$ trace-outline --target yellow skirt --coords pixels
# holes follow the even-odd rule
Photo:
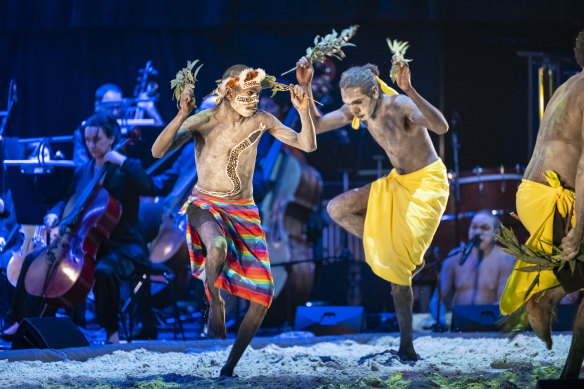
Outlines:
[[[553,250],[548,243],[553,242],[553,228],[555,209],[565,218],[574,204],[575,196],[573,191],[563,188],[556,173],[548,170],[545,174],[549,185],[545,185],[524,179],[519,187],[516,198],[516,205],[519,218],[530,234],[526,245],[540,251],[549,253]],[[500,300],[500,312],[505,315],[512,313],[528,301],[531,296],[540,291],[557,286],[559,283],[552,271],[544,271],[540,272],[539,284],[535,286],[528,296],[525,295],[537,274],[536,272],[524,272],[514,269],[507,282],[506,287]],[[529,265],[526,262],[517,261],[515,269]],[[571,221],[573,226],[575,222],[575,215]]]
[[[373,182],[368,201],[363,240],[366,260],[376,275],[390,282],[401,285],[411,285],[412,271],[423,262],[423,257],[431,242],[447,204],[449,189],[446,168],[440,159],[419,170],[405,175],[399,175],[394,168],[389,175]]]

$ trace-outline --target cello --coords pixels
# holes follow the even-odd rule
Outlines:
[[[41,251],[31,264],[25,276],[25,288],[30,295],[43,297],[46,303],[58,307],[76,307],[82,303],[93,286],[95,269],[97,262],[96,256],[100,245],[111,233],[117,225],[121,217],[122,210],[120,202],[112,196],[100,184],[107,171],[107,162],[91,180],[76,200],[70,199],[63,219],[58,226],[59,232],[52,242]],[[113,150],[118,150],[136,139],[129,138]]]
[[[26,225],[22,225],[20,230],[24,235],[24,239],[20,246],[17,250],[13,250],[13,255],[8,263],[6,271],[8,280],[11,285],[15,287],[25,258],[30,252],[40,249],[46,245],[47,233],[44,226]]]

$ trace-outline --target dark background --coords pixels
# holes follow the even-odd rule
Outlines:
[[[22,1],[0,1],[0,111],[5,109],[10,79],[16,79],[19,98],[4,134],[11,137],[29,137],[70,134],[93,110],[93,96],[96,88],[107,81],[120,85],[125,96],[132,96],[138,71],[149,59],[159,72],[160,98],[157,106],[166,122],[174,117],[177,108],[171,98],[170,81],[187,60],[200,59],[204,64],[195,90],[198,102],[215,87],[215,82],[229,65],[239,63],[264,67],[269,74],[277,74],[293,66],[317,34],[326,35],[333,27],[338,31],[352,24],[359,24],[360,28],[353,41],[358,47],[346,49],[347,59],[337,63],[337,75],[350,66],[371,62],[380,66],[383,78],[389,81],[390,53],[385,42],[386,37],[409,41],[413,85],[426,99],[441,109],[450,123],[454,111],[458,112],[462,126],[451,126],[451,132],[444,136],[442,152],[448,167],[453,168],[451,140],[453,130],[459,131],[460,145],[460,169],[470,169],[478,165],[486,167],[527,163],[529,154],[528,135],[528,63],[518,52],[542,52],[563,60],[558,78],[562,80],[579,70],[573,56],[574,37],[584,25],[584,1],[580,0],[402,1],[220,1],[139,1],[135,0],[87,1],[80,0]],[[366,132],[348,129],[345,136],[321,136],[318,149],[309,159],[328,181],[340,180],[339,168],[363,169],[376,167],[371,156],[382,153]],[[340,106],[339,92],[335,89],[331,109]],[[352,171],[352,186],[362,179]],[[390,167],[386,159],[383,168]],[[441,142],[435,137],[437,148]]]

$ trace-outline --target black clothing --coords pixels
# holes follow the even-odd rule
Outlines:
[[[138,221],[139,199],[141,195],[150,195],[153,190],[153,183],[151,178],[146,174],[139,160],[127,158],[121,166],[106,163],[106,174],[103,185],[110,195],[119,201],[122,207],[122,217],[108,239],[101,245],[98,254],[98,262],[103,250],[111,250],[120,253],[145,266],[149,266],[146,244],[139,227]],[[72,183],[67,193],[69,200],[67,207],[72,207],[74,202],[87,186],[93,176],[95,163],[92,159],[76,170]],[[54,213],[61,217],[66,206],[63,200],[48,212]]]
[[[107,330],[118,330],[118,315],[120,304],[120,282],[131,277],[137,269],[147,268],[151,265],[148,259],[146,246],[138,225],[139,196],[151,194],[153,185],[152,180],[146,173],[138,160],[127,158],[121,166],[105,164],[106,174],[102,184],[110,195],[119,201],[122,207],[121,218],[109,237],[100,246],[97,256],[94,291],[97,317],[98,323]],[[18,281],[10,316],[17,322],[28,316],[39,316],[39,298],[27,296],[24,286],[24,278],[31,261],[36,257],[36,253],[32,253],[26,258]],[[49,213],[55,213],[61,218],[65,209],[74,208],[75,201],[89,184],[94,174],[95,161],[91,160],[77,169],[67,193],[68,200],[67,207],[64,201],[57,204]],[[149,298],[149,284],[145,288],[145,299]],[[143,306],[150,310],[149,300]],[[143,315],[146,319],[152,315]]]
[[[25,257],[13,295],[13,300],[8,315],[13,321],[18,322],[22,321],[26,317],[37,317],[41,315],[42,309],[42,298],[40,297],[30,295],[26,292],[24,280],[28,269],[32,263],[37,257],[41,250],[37,250],[30,253]],[[53,307],[47,307],[44,313],[44,316],[52,316],[57,310]]]

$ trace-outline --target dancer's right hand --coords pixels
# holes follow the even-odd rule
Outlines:
[[[182,93],[180,99],[180,109],[183,114],[189,115],[195,107],[195,103],[194,88],[192,84],[187,84],[184,91]]]

